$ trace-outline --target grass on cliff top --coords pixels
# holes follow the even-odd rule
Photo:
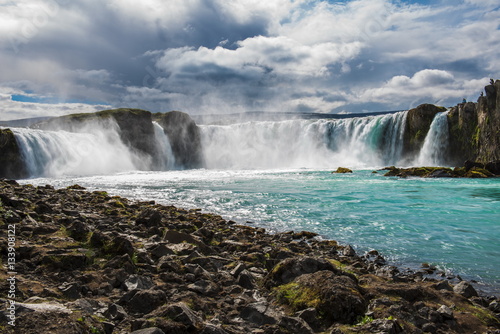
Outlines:
[[[97,118],[109,118],[115,115],[117,115],[129,113],[135,115],[139,115],[147,113],[151,113],[149,111],[140,109],[126,108],[120,108],[114,109],[104,110],[92,113],[79,113],[62,116],[61,118],[70,120],[75,121],[83,121],[92,119]]]

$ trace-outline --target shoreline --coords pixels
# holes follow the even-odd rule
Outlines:
[[[429,278],[418,272],[403,272],[387,263],[377,251],[371,251],[365,256],[359,256],[350,245],[339,245],[335,240],[318,240],[312,232],[284,232],[272,234],[263,229],[228,221],[217,215],[157,204],[153,201],[139,202],[97,191],[89,192],[77,185],[61,189],[45,186],[20,185],[14,181],[0,180],[0,208],[2,263],[7,264],[10,226],[15,226],[15,260],[12,272],[16,272],[16,330],[23,327],[28,334],[33,328],[33,321],[39,321],[38,329],[50,324],[39,319],[64,319],[66,328],[95,329],[105,333],[126,333],[144,328],[158,328],[164,332],[175,329],[180,333],[247,333],[257,330],[272,333],[287,333],[301,327],[305,333],[316,333],[328,330],[334,333],[365,333],[387,327],[394,333],[421,333],[423,329],[459,333],[473,324],[481,333],[500,328],[500,310],[498,297],[480,297],[472,286],[464,281],[453,286],[448,281]],[[7,302],[11,284],[7,281],[10,271],[1,270],[0,297]],[[7,305],[0,313],[0,318],[9,316],[9,309]],[[2,321],[1,325],[13,333],[14,327]],[[35,317],[22,317],[27,310],[34,311]],[[344,301],[332,306],[331,301],[339,298]],[[63,327],[55,333],[69,333]]]

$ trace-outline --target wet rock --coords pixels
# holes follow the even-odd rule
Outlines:
[[[188,305],[183,302],[178,303],[169,305],[164,309],[155,314],[168,317],[174,321],[181,323],[189,328],[200,328],[202,325],[202,320]]]
[[[220,289],[219,288],[216,284],[210,281],[206,280],[198,280],[193,283],[188,285],[187,287],[188,289],[196,292],[206,296],[213,296],[217,295]]]
[[[466,298],[470,298],[476,296],[478,296],[477,292],[471,284],[465,281],[461,281],[461,282],[454,286],[453,289],[454,292]]]

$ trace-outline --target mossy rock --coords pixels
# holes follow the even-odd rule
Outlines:
[[[277,287],[274,291],[277,301],[290,307],[292,312],[296,312],[310,308],[315,308],[320,317],[330,324],[335,322],[346,323],[354,323],[358,317],[364,315],[367,306],[367,302],[363,296],[363,291],[352,277],[344,275],[339,275],[326,270],[300,276],[291,282]]]
[[[338,167],[336,171],[332,172],[333,173],[353,173],[353,171],[351,169],[343,167]]]

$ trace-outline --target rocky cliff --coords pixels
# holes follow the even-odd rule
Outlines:
[[[25,165],[23,161],[21,152],[18,144],[13,133],[10,129],[0,129],[0,177],[13,178],[15,179],[27,177],[27,171]]]
[[[121,140],[128,146],[140,154],[154,157],[156,150],[154,131],[151,112],[138,109],[119,108],[119,109],[106,110],[94,113],[71,114],[55,118],[39,123],[33,127],[46,130],[59,130],[61,129],[72,132],[81,132],[89,123],[93,126],[98,124],[104,127],[108,127],[113,126],[113,121],[118,127]]]
[[[451,109],[448,116],[448,120],[450,136],[450,163],[456,165],[463,164],[465,161],[470,160],[485,163],[492,161],[500,160],[500,80],[496,80],[494,83],[485,87],[486,95],[479,97],[477,103],[469,102],[459,104]]]
[[[173,111],[166,113],[158,113],[154,115],[154,120],[158,122],[163,128],[165,133],[169,138],[173,153],[176,159],[176,165],[186,168],[201,168],[203,165],[203,156],[200,131],[198,127],[189,115],[185,113],[177,111]]]
[[[430,128],[430,126],[434,118],[437,113],[446,111],[446,108],[437,106],[430,104],[423,104],[408,111],[406,120],[404,136],[403,143],[404,141],[403,148],[404,156],[408,158],[413,158],[418,153],[422,146],[425,138]]]

